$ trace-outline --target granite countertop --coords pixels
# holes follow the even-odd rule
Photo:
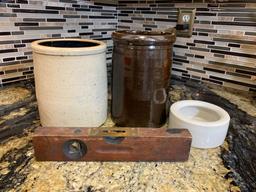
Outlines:
[[[206,191],[243,191],[253,189],[255,179],[250,176],[255,173],[250,171],[249,176],[252,180],[252,184],[248,184],[241,170],[235,165],[231,163],[236,160],[238,156],[232,147],[236,138],[233,133],[238,123],[232,122],[229,135],[223,146],[214,149],[204,150],[192,148],[188,162],[177,163],[163,162],[39,162],[35,160],[31,138],[34,129],[39,126],[39,120],[33,87],[30,83],[29,85],[18,85],[5,88],[0,91],[0,140],[1,144],[0,151],[0,191],[33,191],[37,192],[50,191],[112,191],[138,192],[141,191],[165,191],[170,192],[175,191],[187,191],[191,192]],[[206,100],[213,99],[213,103],[216,102],[225,105],[224,108],[237,115],[242,114],[252,122],[251,126],[256,125],[256,108],[255,104],[250,96],[244,96],[221,89],[212,88],[196,83],[189,83],[179,82],[172,85],[170,93],[170,98],[172,102],[183,99],[197,99]],[[109,117],[104,126],[115,126]],[[234,120],[239,119],[241,120],[240,116],[234,116]],[[241,127],[248,130],[248,127]]]

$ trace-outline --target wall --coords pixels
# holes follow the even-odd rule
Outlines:
[[[256,3],[239,3],[239,0],[221,0],[221,2],[237,2],[235,3],[170,3],[171,1],[164,0],[138,1],[134,0],[130,1],[124,0],[119,0],[118,9],[118,29],[123,30],[131,29],[144,30],[163,30],[176,25],[177,17],[177,8],[196,8],[197,10],[195,23],[193,31],[193,36],[190,38],[178,38],[174,46],[174,54],[172,74],[201,81],[204,81],[246,91],[256,91]],[[214,0],[208,0],[208,2],[217,2]],[[192,2],[188,0],[183,2]]]
[[[0,3],[0,86],[21,80],[33,78],[33,71],[32,54],[30,44],[33,41],[37,39],[48,38],[79,37],[84,38],[91,38],[105,41],[108,45],[107,60],[109,65],[111,62],[112,44],[111,35],[112,31],[116,30],[117,22],[117,16],[116,6],[103,3],[95,3],[91,1],[79,0],[1,0]]]
[[[118,22],[118,29],[163,30],[176,25],[177,15],[177,8],[197,8],[196,22],[194,26],[194,32],[192,38],[178,38],[174,46],[174,57],[172,74],[178,75],[184,78],[190,78],[201,81],[204,81],[238,89],[256,91],[256,3],[239,3],[240,0],[219,0],[227,3],[198,3],[192,4],[190,0],[175,0],[182,3],[169,3],[176,1],[170,0],[119,0],[118,11],[114,4],[107,5],[105,1],[101,0],[90,1],[80,0],[2,0],[0,5],[0,86],[26,79],[33,78],[33,67],[30,43],[36,39],[49,38],[77,37],[99,39],[106,41],[108,45],[107,60],[109,70],[110,70],[112,46],[111,35],[112,31],[116,30]],[[216,2],[216,0],[193,0],[196,2]],[[114,0],[110,0],[108,2],[114,2]],[[119,14],[117,19],[117,10]]]

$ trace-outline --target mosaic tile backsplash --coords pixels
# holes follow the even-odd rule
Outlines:
[[[107,58],[108,65],[111,65],[112,47],[111,33],[116,30],[117,24],[117,15],[116,6],[99,3],[94,3],[93,1],[77,0],[0,0],[0,85],[2,86],[14,82],[26,79],[33,78],[33,65],[31,48],[30,43],[35,40],[45,38],[66,38],[70,37],[89,38],[105,41],[108,45]]]
[[[130,29],[149,30],[164,30],[170,27],[175,27],[177,19],[178,8],[196,8],[196,16],[192,38],[178,38],[174,46],[174,52],[172,74],[180,76],[186,79],[190,78],[195,80],[208,82],[247,91],[256,91],[256,1],[252,0],[248,1],[236,0],[145,0],[119,0],[117,5],[108,5],[104,3],[95,3],[94,1],[76,0],[0,0],[0,86],[6,85],[10,83],[33,78],[33,64],[30,43],[35,40],[45,38],[65,38],[69,37],[90,38],[105,41],[108,45],[107,59],[108,69],[111,70],[111,62],[112,46],[111,33],[117,29],[122,30]]]
[[[192,38],[178,38],[174,46],[174,53],[172,73],[185,78],[191,78],[196,80],[209,82],[237,89],[255,91],[256,89],[256,3],[241,3],[237,0],[223,0],[219,2],[229,2],[227,3],[170,3],[172,0],[166,1],[161,0],[149,1],[135,1],[119,0],[118,9],[118,29],[123,30],[133,29],[138,30],[164,30],[170,27],[175,27],[177,20],[177,13],[178,8],[196,8],[196,16]],[[203,1],[206,2],[217,2],[213,0]]]

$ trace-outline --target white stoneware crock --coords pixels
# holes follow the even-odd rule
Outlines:
[[[107,80],[106,57],[106,44],[100,41],[84,39],[48,39],[46,40],[40,40],[32,43],[36,91],[36,95],[39,109],[40,118],[42,126],[63,127],[97,127],[104,123],[107,117]]]

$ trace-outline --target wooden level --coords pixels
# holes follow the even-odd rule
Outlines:
[[[188,130],[184,129],[169,129],[167,130],[163,128],[72,128],[38,127],[33,136],[33,142],[36,159],[40,161],[184,161],[188,160],[192,137]]]

